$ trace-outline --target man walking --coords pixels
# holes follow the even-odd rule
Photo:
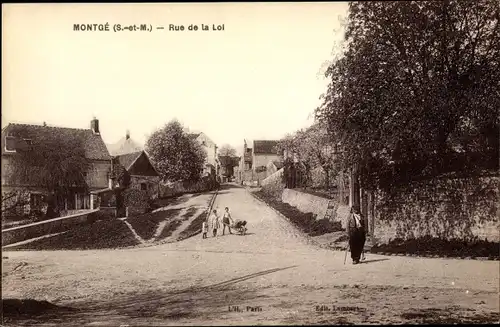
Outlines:
[[[349,246],[351,251],[351,257],[353,261],[353,264],[357,264],[360,262],[360,258],[363,251],[366,239],[366,232],[364,224],[364,220],[361,214],[358,206],[356,206],[351,208],[351,211],[348,223]]]

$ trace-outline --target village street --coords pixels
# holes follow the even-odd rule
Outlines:
[[[344,253],[318,248],[283,218],[250,194],[246,189],[231,185],[221,188],[213,207],[221,211],[228,205],[234,218],[248,221],[248,236],[228,235],[203,240],[200,234],[180,242],[150,247],[123,250],[16,252],[4,251],[3,283],[3,298],[31,298],[48,301],[57,305],[81,309],[73,312],[61,312],[43,321],[69,325],[216,325],[348,323],[380,324],[410,322],[463,322],[498,321],[499,303],[499,262],[373,255],[368,254],[364,264],[352,265],[349,258],[344,266]],[[30,325],[36,323],[37,319],[14,322],[19,325]]]

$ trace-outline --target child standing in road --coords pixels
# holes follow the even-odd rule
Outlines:
[[[213,237],[216,237],[217,235],[217,230],[219,229],[220,225],[220,219],[217,213],[217,210],[213,210],[213,212],[210,219],[212,227],[213,233]]]
[[[203,220],[202,227],[202,233],[203,233],[202,237],[203,239],[207,238],[208,228],[208,224],[206,220],[204,222]]]

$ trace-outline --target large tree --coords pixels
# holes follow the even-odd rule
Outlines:
[[[500,7],[496,1],[489,0],[444,1],[367,2],[352,2],[350,6],[345,38],[346,50],[340,58],[332,63],[326,74],[331,81],[316,116],[328,125],[330,134],[342,144],[344,162],[349,165],[359,163],[362,183],[367,187],[385,186],[448,173],[471,174],[486,169],[498,170],[500,86],[500,32],[498,23]]]
[[[300,130],[282,139],[278,144],[278,148],[280,152],[287,152],[286,156],[288,160],[293,159],[298,162],[302,166],[305,179],[305,183],[309,183],[311,176],[310,176],[312,169],[320,166],[325,175],[325,181],[324,188],[328,190],[332,174],[337,174],[338,166],[335,160],[336,148],[332,143],[329,135],[326,126],[318,122],[308,128]]]
[[[182,125],[177,120],[173,120],[154,132],[146,141],[146,150],[160,175],[163,181],[196,181],[200,179],[206,156],[205,152],[197,141],[191,138],[185,133]]]
[[[220,163],[223,168],[224,174],[226,176],[233,176],[234,174],[234,167],[238,165],[238,157],[236,157],[236,149],[230,145],[228,144],[224,144],[218,151]]]
[[[33,131],[22,126],[17,126],[11,130],[12,135],[17,137],[17,153],[13,155],[9,167],[11,173],[12,183],[19,185],[39,186],[49,191],[50,195],[47,199],[48,204],[47,217],[57,216],[58,205],[62,205],[64,198],[68,196],[75,187],[86,190],[88,186],[85,181],[89,166],[86,156],[82,138],[78,133],[37,133],[32,135]],[[32,144],[25,143],[24,139],[31,139]]]

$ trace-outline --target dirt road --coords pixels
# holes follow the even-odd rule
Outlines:
[[[367,261],[361,265],[343,264],[344,253],[318,248],[279,215],[239,187],[227,187],[220,191],[214,206],[222,211],[226,205],[230,208],[234,218],[248,221],[249,235],[227,235],[203,240],[200,235],[180,242],[151,247],[121,250],[81,251],[4,252],[3,298],[32,298],[79,310],[66,313],[62,312],[33,319],[16,320],[15,323],[29,325],[37,322],[65,324],[118,325],[174,325],[325,324],[360,323],[366,324],[440,322],[494,322],[499,320],[499,262],[367,255]]]

